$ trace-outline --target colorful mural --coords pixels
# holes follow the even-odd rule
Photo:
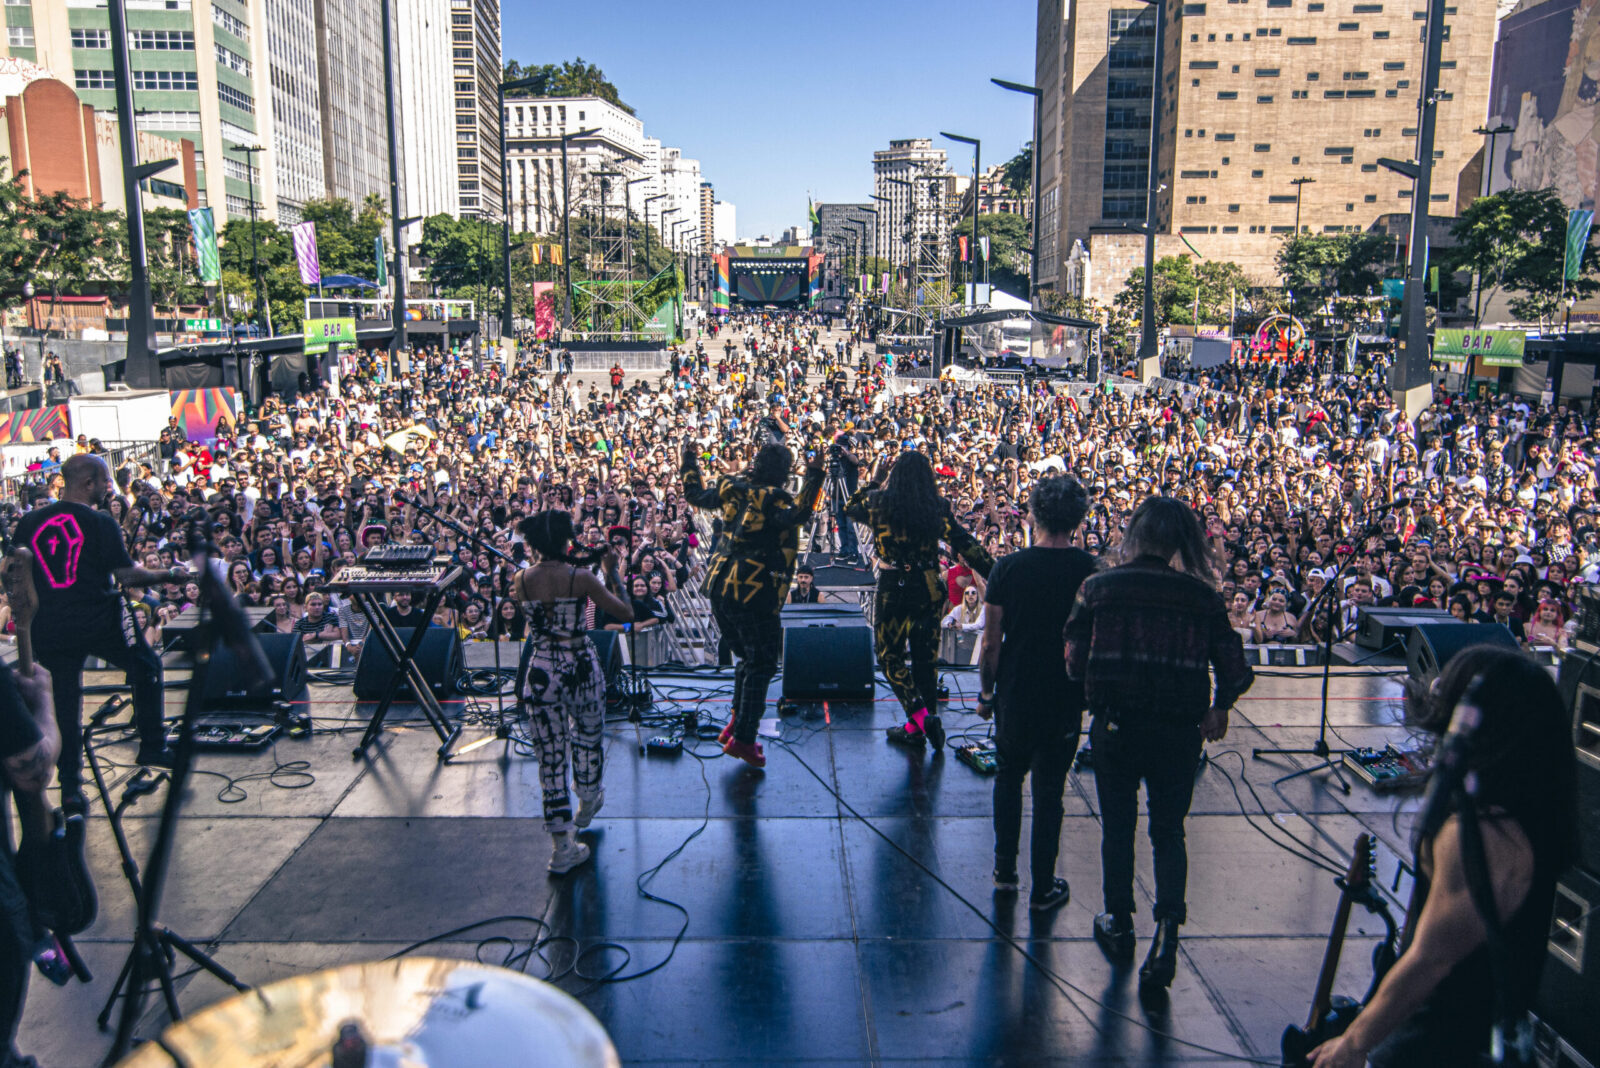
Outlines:
[[[0,415],[0,445],[18,443],[32,443],[70,437],[69,416],[66,404]]]
[[[214,443],[217,435],[217,424],[222,417],[232,424],[237,424],[240,404],[235,389],[222,387],[170,391],[172,413],[184,430],[189,440],[209,444]]]

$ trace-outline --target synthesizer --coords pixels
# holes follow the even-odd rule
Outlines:
[[[363,565],[347,566],[327,586],[337,592],[378,594],[404,591],[415,594],[446,589],[463,574],[461,567],[429,564],[417,567],[370,567]]]

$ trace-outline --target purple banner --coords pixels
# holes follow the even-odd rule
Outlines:
[[[307,285],[319,285],[321,276],[314,225],[311,221],[305,221],[291,227],[294,249],[302,282]]]

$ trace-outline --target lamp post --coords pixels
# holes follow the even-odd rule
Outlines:
[[[635,259],[632,255],[631,230],[632,213],[631,206],[631,189],[633,185],[652,180],[652,176],[647,175],[632,179],[625,184],[625,222],[624,226],[625,246],[625,253],[628,263],[628,277],[630,282],[635,281]],[[648,241],[648,226],[646,222],[646,237]]]
[[[867,255],[863,257],[867,273],[871,275],[875,273],[871,266],[872,260],[876,258],[876,246],[878,234],[878,214],[876,208],[863,207],[858,210],[872,216],[872,236]],[[877,290],[877,279],[869,278],[869,290]]]
[[[643,217],[645,229],[645,269],[648,274],[650,270],[650,262],[649,258],[651,229],[649,221],[649,206],[652,202],[666,198],[669,195],[664,192],[645,197],[643,205]],[[665,224],[658,220],[658,226]]]
[[[259,321],[262,319],[262,305],[264,300],[258,254],[257,225],[257,216],[258,208],[255,192],[256,166],[254,160],[255,154],[265,151],[261,145],[249,146],[234,144],[234,148],[246,156],[247,175],[249,180],[251,234],[252,240],[252,268],[255,302],[255,313]],[[257,325],[264,325],[264,321]]]
[[[599,128],[590,128],[570,133],[564,133],[559,136],[561,151],[562,173],[563,223],[562,243],[563,253],[563,282],[564,292],[563,330],[571,330],[572,295],[570,265],[570,192],[568,146],[570,141],[599,133]]]
[[[907,237],[905,241],[908,297],[908,307],[911,300],[911,290],[915,273],[915,250],[909,237],[917,213],[916,204],[917,184],[909,180],[890,176],[885,179],[888,183],[906,189],[907,207],[905,222]]]
[[[976,263],[978,239],[977,228],[979,189],[981,178],[981,139],[945,132],[941,132],[941,136],[954,141],[971,144],[974,148],[974,170],[971,191],[972,201],[971,230],[968,254],[968,283],[970,291],[969,306],[976,305]]]
[[[889,234],[890,240],[885,244],[888,255],[886,259],[891,269],[890,273],[892,278],[897,274],[896,265],[893,249],[893,224],[891,202],[891,198],[877,194],[872,194],[871,199],[879,202],[881,206],[874,218],[882,219],[888,216],[886,224],[889,228]]]
[[[512,298],[511,258],[509,216],[510,193],[509,189],[507,131],[509,126],[508,115],[505,103],[507,93],[533,87],[540,79],[530,77],[499,82],[498,87],[498,103],[502,126],[501,130],[499,159],[502,196],[502,271],[503,291],[501,333],[503,339],[511,336],[514,332]]]
[[[398,348],[404,345],[407,260],[401,232],[408,222],[402,219],[400,196],[398,146],[391,18],[393,0],[381,0],[385,111],[388,157],[391,223],[393,295],[391,303],[391,315],[394,343]]]
[[[1301,231],[1301,210],[1304,186],[1315,183],[1316,179],[1303,176],[1292,180],[1290,184],[1296,186],[1296,208],[1294,233],[1297,238]]]
[[[1155,25],[1150,136],[1147,170],[1147,198],[1144,223],[1145,237],[1140,349],[1138,356],[1140,382],[1149,383],[1159,372],[1159,351],[1156,336],[1153,281],[1155,262],[1157,199],[1162,186],[1159,182],[1159,153],[1166,19],[1165,0],[1144,0],[1155,9]]]
[[[1499,136],[1514,132],[1514,127],[1508,124],[1502,123],[1493,128],[1479,127],[1472,132],[1489,137],[1489,142],[1485,172],[1486,178],[1482,188],[1482,195],[1493,195],[1494,164],[1496,141]]]
[[[1040,225],[1040,183],[1041,173],[1040,142],[1042,136],[1041,123],[1041,92],[1037,87],[991,77],[991,82],[1004,89],[1029,95],[1033,98],[1033,131],[1032,152],[1030,254],[1030,281],[1029,294],[1030,306],[1037,307],[1037,292],[1039,272]]]

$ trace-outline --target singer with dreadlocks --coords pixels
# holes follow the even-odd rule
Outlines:
[[[560,875],[583,863],[590,855],[589,845],[575,840],[573,830],[587,828],[603,804],[601,735],[604,721],[605,679],[596,651],[583,629],[584,600],[589,599],[612,618],[626,622],[633,618],[631,603],[623,594],[616,555],[608,550],[583,554],[572,550],[573,524],[569,512],[554,510],[540,512],[521,521],[517,527],[527,546],[539,554],[539,562],[517,573],[512,595],[521,605],[529,625],[519,669],[517,690],[529,714],[531,735],[539,755],[545,831],[552,835],[553,851],[548,871]],[[568,750],[580,808],[574,817],[567,781]],[[601,562],[605,585],[588,567]]]
[[[846,515],[869,526],[879,562],[874,623],[877,662],[908,716],[905,723],[888,729],[889,740],[919,749],[930,742],[936,755],[942,751],[946,734],[937,711],[936,672],[940,620],[946,594],[939,569],[940,543],[944,542],[976,572],[987,579],[994,560],[952,514],[949,504],[939,494],[930,463],[923,453],[910,450],[899,455],[882,486],[877,478],[856,492],[845,507]]]
[[[792,452],[781,444],[764,444],[746,472],[719,478],[712,487],[704,485],[694,444],[684,447],[681,470],[685,499],[694,507],[719,511],[724,529],[709,562],[704,587],[721,633],[739,660],[736,668],[730,721],[719,736],[725,752],[759,769],[765,765],[764,752],[756,737],[769,686],[776,673],[783,642],[779,614],[793,577],[799,542],[799,527],[812,515],[825,474],[820,459],[812,458],[797,499],[783,487],[793,464]]]

